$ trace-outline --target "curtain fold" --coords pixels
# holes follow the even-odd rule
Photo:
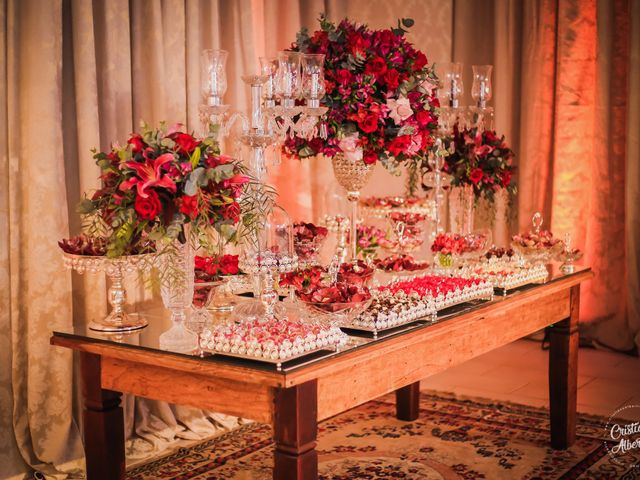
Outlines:
[[[390,26],[401,16],[417,20],[408,37],[434,62],[463,61],[468,76],[471,64],[494,63],[496,128],[507,135],[517,154],[519,194],[511,231],[528,229],[532,213],[539,210],[559,237],[569,231],[598,275],[583,294],[583,318],[598,322],[592,331],[603,344],[625,350],[640,344],[639,185],[640,171],[640,2],[636,0],[372,0],[158,0],[0,0],[0,332],[0,478],[9,478],[37,468],[51,478],[77,475],[83,452],[75,419],[71,352],[48,346],[51,329],[83,324],[106,313],[105,278],[64,274],[56,239],[77,233],[81,225],[74,208],[82,192],[96,188],[98,171],[89,149],[108,150],[112,141],[122,141],[144,120],[151,124],[184,122],[189,130],[199,131],[200,55],[204,48],[224,48],[230,52],[227,71],[230,86],[224,100],[234,109],[247,111],[250,102],[240,75],[258,72],[258,56],[273,55],[290,44],[301,27],[316,28],[319,12],[336,21],[346,16],[376,28]],[[134,460],[167,447],[178,438],[198,438],[235,425],[236,419],[191,409],[124,396],[129,453]],[[280,201],[294,219],[317,220],[325,191],[334,184],[331,166],[325,158],[286,161],[270,170],[270,179],[281,191]],[[364,194],[390,195],[403,192],[403,178],[393,178],[379,167]],[[153,301],[151,293],[129,282],[130,301]],[[506,242],[507,223],[493,231]],[[470,92],[470,75],[464,89]]]

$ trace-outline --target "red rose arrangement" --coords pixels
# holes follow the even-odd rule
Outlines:
[[[195,256],[195,281],[208,282],[219,280],[221,276],[236,275],[240,273],[238,255],[224,255],[220,256]]]
[[[455,254],[462,254],[466,253],[477,252],[483,249],[487,242],[487,236],[482,233],[473,233],[464,235],[449,233],[442,233],[437,235],[431,247],[431,251],[435,253],[440,253],[444,255]]]
[[[447,139],[448,149],[452,153],[445,158],[444,171],[452,175],[452,186],[459,186],[469,185],[473,187],[476,199],[482,196],[493,202],[495,192],[504,188],[512,195],[516,193],[517,189],[512,177],[515,170],[513,163],[514,153],[507,144],[504,136],[499,137],[494,131],[486,130],[482,131],[477,127],[461,130],[455,124],[453,137]]]
[[[392,168],[396,161],[423,157],[434,142],[432,135],[437,127],[437,109],[440,105],[434,91],[438,83],[433,67],[429,65],[426,56],[405,39],[405,28],[413,26],[413,20],[407,19],[398,22],[398,29],[373,30],[345,19],[336,25],[321,16],[319,30],[310,35],[305,29],[299,32],[291,50],[311,54],[325,54],[325,95],[321,103],[329,109],[326,120],[328,138],[315,137],[310,139],[296,137],[287,139],[284,145],[285,153],[300,158],[322,154],[328,158],[340,153],[355,161],[360,160],[370,165],[380,159],[385,167]]]
[[[196,236],[213,227],[224,241],[238,241],[240,225],[249,225],[255,213],[251,195],[242,195],[251,180],[240,163],[227,156],[221,155],[213,138],[199,139],[183,131],[179,124],[168,129],[163,125],[158,129],[152,129],[144,125],[141,133],[132,134],[124,147],[114,145],[109,152],[98,152],[93,155],[101,171],[102,187],[79,204],[79,212],[89,217],[90,236],[102,236],[106,240],[106,256],[114,257],[135,252],[142,243],[179,239],[185,224],[189,224]]]
[[[410,255],[392,255],[383,259],[376,259],[374,262],[375,267],[380,270],[387,272],[393,272],[416,271],[428,268],[428,264],[424,262],[416,262],[414,258]]]
[[[304,302],[323,304],[323,310],[329,312],[336,312],[343,309],[341,304],[356,302],[362,302],[370,299],[371,295],[368,289],[360,284],[351,284],[350,282],[342,281],[339,276],[338,282],[331,284],[326,268],[319,266],[313,266],[305,269],[281,275],[280,280],[280,286],[293,286],[297,297]],[[344,267],[348,270],[351,267]]]
[[[309,291],[319,286],[326,276],[327,272],[325,268],[320,266],[314,266],[284,274],[281,274],[280,279],[280,286],[292,286],[297,291]]]

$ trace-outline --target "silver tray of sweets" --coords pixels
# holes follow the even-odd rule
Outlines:
[[[397,328],[414,322],[427,320],[432,322],[435,318],[436,312],[435,305],[431,302],[409,297],[405,298],[385,297],[376,297],[373,301],[370,307],[364,312],[352,319],[348,321],[340,323],[340,327],[357,331],[372,332],[376,338],[378,332]]]

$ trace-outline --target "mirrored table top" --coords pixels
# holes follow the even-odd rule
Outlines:
[[[148,326],[143,329],[128,333],[107,333],[95,331],[83,326],[53,332],[54,336],[72,338],[89,342],[110,344],[129,347],[135,349],[166,353],[172,355],[177,355],[208,362],[217,362],[259,370],[285,373],[344,354],[353,350],[384,342],[408,332],[426,328],[446,321],[484,306],[494,304],[519,295],[524,292],[539,288],[562,279],[580,274],[591,269],[577,265],[573,273],[562,273],[556,264],[547,266],[550,274],[545,284],[531,284],[511,290],[505,295],[496,294],[493,300],[477,300],[439,311],[436,322],[427,319],[417,320],[407,324],[379,332],[376,337],[370,332],[343,329],[349,336],[348,343],[337,351],[323,350],[283,363],[280,371],[275,364],[205,352],[202,357],[194,346],[193,353],[183,353],[161,350],[159,346],[159,336],[171,327],[171,321],[168,312],[161,306],[151,309],[141,310],[131,315],[142,315],[148,322]],[[211,325],[227,320],[229,314],[212,314]],[[134,310],[136,305],[131,305],[129,311]]]

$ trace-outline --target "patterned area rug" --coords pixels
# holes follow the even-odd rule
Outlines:
[[[479,399],[459,399],[451,395],[421,393],[420,418],[413,422],[402,422],[395,418],[394,397],[390,395],[353,409],[320,424],[318,445],[320,478],[324,480],[401,478],[407,480],[543,479],[640,479],[640,468],[619,465],[610,458],[603,442],[606,419],[580,414],[577,429],[578,437],[574,446],[566,451],[550,450],[548,410]],[[272,459],[271,431],[269,425],[249,423],[236,430],[189,448],[180,450],[128,472],[128,480],[206,480],[215,479],[254,480],[271,479]],[[640,465],[640,449],[625,456],[625,465]]]

